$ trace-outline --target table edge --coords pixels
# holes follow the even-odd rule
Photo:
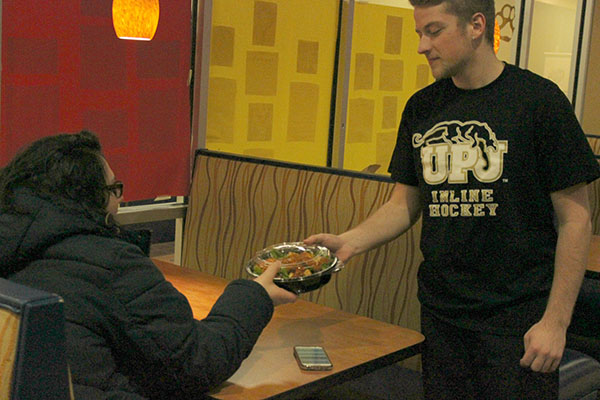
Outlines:
[[[357,377],[363,376],[380,369],[421,353],[424,339],[422,341],[410,346],[389,354],[374,359],[367,362],[338,372],[305,384],[284,392],[264,398],[270,400],[288,400],[301,398],[333,386],[341,384]],[[205,394],[214,400],[221,400],[217,393],[213,394],[209,393]]]

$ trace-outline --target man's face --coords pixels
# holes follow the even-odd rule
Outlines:
[[[426,7],[415,7],[414,12],[416,31],[420,38],[419,42],[418,53],[426,56],[433,75],[436,79],[449,78],[459,75],[463,73],[473,54],[472,40],[468,33],[468,25],[461,24],[457,16],[450,14],[446,12],[446,5],[442,3],[436,6]]]

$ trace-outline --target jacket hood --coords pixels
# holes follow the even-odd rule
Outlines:
[[[86,216],[75,203],[72,208],[67,205],[61,206],[54,204],[50,200],[41,198],[35,195],[28,189],[20,189],[15,194],[15,204],[22,213],[15,214],[0,212],[0,277],[5,277],[26,267],[29,262],[40,257],[47,248],[71,236],[92,233],[104,235],[110,235],[109,229],[103,226],[102,221]]]

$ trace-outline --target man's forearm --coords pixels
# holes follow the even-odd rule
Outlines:
[[[586,268],[592,229],[587,184],[582,183],[551,194],[553,206],[558,223],[557,227],[558,237],[555,255],[554,278],[547,306],[543,318],[547,322],[566,329],[570,323],[571,318]]]
[[[340,235],[345,241],[355,248],[357,254],[367,251],[389,241],[403,233],[410,227],[409,220],[402,210],[398,210],[392,205],[386,203],[367,219],[354,228]]]
[[[554,278],[544,318],[565,328],[570,324],[572,313],[586,269],[591,237],[591,223],[567,223],[559,229],[559,235],[556,249]]]
[[[397,237],[409,229],[419,217],[421,208],[419,199],[418,188],[410,187],[398,184],[395,188],[389,201],[382,206],[372,215],[354,228],[340,235],[345,242],[354,248],[354,255],[367,251],[391,240]]]

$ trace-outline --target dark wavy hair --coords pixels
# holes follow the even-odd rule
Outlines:
[[[75,206],[92,215],[106,214],[107,196],[104,164],[101,146],[97,136],[93,133],[88,131],[81,131],[73,134],[60,134],[39,139],[20,151],[4,168],[0,169],[0,208],[6,212],[19,212],[14,203],[14,192],[20,188],[27,188],[40,197],[50,200],[55,203],[61,204],[71,209]]]
[[[493,46],[494,40],[495,14],[495,5],[494,0],[409,0],[411,5],[414,7],[427,7],[436,6],[445,3],[447,12],[458,17],[459,21],[466,25],[474,14],[480,12],[485,16],[486,24],[485,38],[489,44]]]

